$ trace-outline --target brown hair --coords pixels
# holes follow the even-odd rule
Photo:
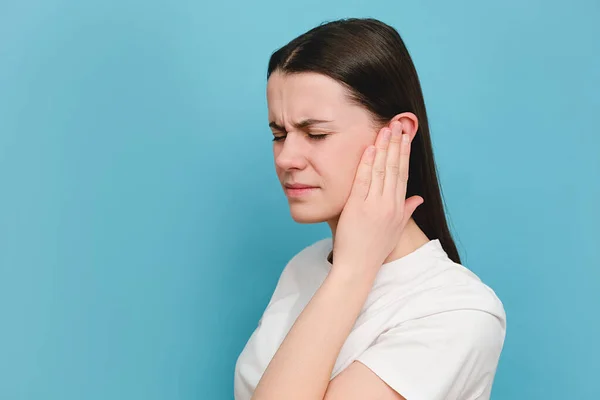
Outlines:
[[[271,55],[268,66],[267,80],[275,70],[285,73],[317,72],[334,79],[346,87],[351,101],[364,107],[371,113],[376,124],[383,128],[397,113],[408,112],[415,114],[419,122],[418,130],[411,144],[410,175],[407,187],[407,198],[419,194],[425,202],[417,208],[412,217],[429,239],[438,239],[448,256],[456,263],[461,263],[460,257],[448,227],[433,152],[426,109],[418,75],[408,51],[398,32],[392,27],[378,20],[370,18],[346,18],[322,24],[297,37]]]

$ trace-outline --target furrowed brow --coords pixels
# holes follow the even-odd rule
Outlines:
[[[334,122],[329,120],[323,120],[315,119],[309,118],[311,119],[305,119],[301,121],[297,122],[294,122],[293,125],[296,129],[305,129],[305,128],[320,124]],[[271,121],[268,126],[276,130],[285,131],[285,127],[278,125],[275,121]]]

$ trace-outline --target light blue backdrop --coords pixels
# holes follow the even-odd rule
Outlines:
[[[87,399],[231,399],[235,360],[257,323],[286,261],[304,246],[330,234],[326,225],[296,225],[291,219],[274,173],[265,102],[265,66],[272,51],[320,22],[349,16],[376,17],[396,27],[405,39],[420,74],[431,119],[433,140],[451,224],[465,265],[496,290],[508,313],[508,333],[495,382],[493,399],[599,399],[600,213],[600,137],[596,119],[600,110],[600,6],[597,1],[459,2],[366,1],[232,2],[78,0],[4,1],[0,2],[0,399]]]

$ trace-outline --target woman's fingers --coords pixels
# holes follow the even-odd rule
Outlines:
[[[385,174],[386,176],[386,164],[388,148],[389,142],[390,144],[391,131],[389,127],[385,127],[380,132],[376,140],[375,147],[376,145],[376,152],[372,170],[372,176],[371,187],[368,195],[380,195],[383,193]]]
[[[364,200],[369,196],[384,196],[397,200],[401,210],[405,200],[409,173],[410,139],[408,134],[403,134],[402,124],[398,121],[394,121],[389,127],[382,128],[377,136],[375,146],[369,146],[363,154],[357,170],[351,196]]]
[[[401,150],[402,124],[396,121],[391,124],[392,135],[391,137],[387,154],[385,179],[384,186],[384,194],[387,196],[396,196],[396,190],[398,185],[400,169]]]
[[[364,151],[358,166],[354,182],[350,196],[362,200],[366,198],[369,192],[371,184],[372,170],[376,150],[375,146],[371,145]]]
[[[401,142],[400,151],[399,170],[397,180],[396,192],[396,196],[403,205],[406,198],[407,184],[409,177],[409,162],[410,158],[411,144],[409,134],[406,133],[402,135]]]

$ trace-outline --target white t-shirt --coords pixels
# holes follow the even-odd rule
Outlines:
[[[493,290],[486,285],[472,272],[449,258],[438,239],[433,239],[404,257],[385,264],[380,269],[360,314],[338,356],[331,375],[331,380],[357,359],[369,368],[392,388],[408,400],[480,400],[489,398],[506,331],[506,317],[503,305]],[[291,259],[282,272],[272,297],[257,326],[237,360],[234,381],[235,400],[249,400],[267,366],[297,318],[326,277],[332,266],[326,258],[332,249],[332,238],[326,238],[308,246]]]

